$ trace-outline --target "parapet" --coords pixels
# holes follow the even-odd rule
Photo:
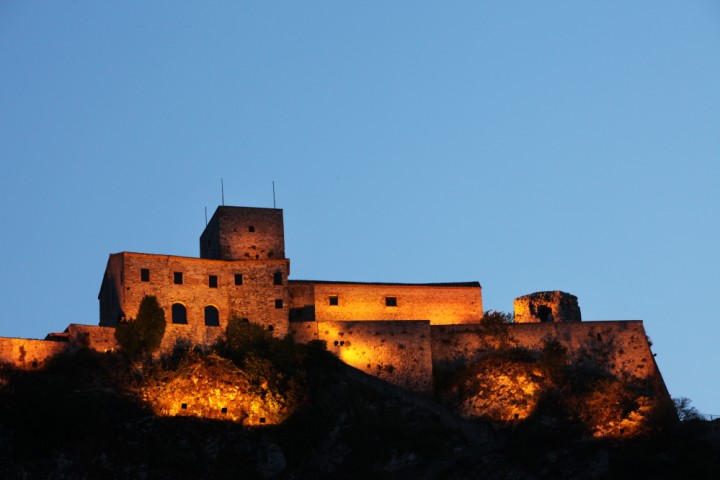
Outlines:
[[[256,260],[285,259],[284,241],[283,211],[278,209],[225,206],[219,206],[200,237],[200,257],[208,259],[229,260]]]
[[[581,322],[581,312],[578,303],[577,297],[569,293],[558,291],[547,291],[543,292],[537,292],[514,299],[514,314],[516,323],[556,323]]]

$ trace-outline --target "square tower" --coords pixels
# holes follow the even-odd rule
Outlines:
[[[283,215],[282,209],[221,206],[217,209],[200,237],[200,257],[208,259],[229,260],[254,260],[285,259]]]

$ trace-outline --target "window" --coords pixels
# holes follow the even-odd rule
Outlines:
[[[182,403],[181,405],[181,409],[187,409],[187,405],[186,403]]]
[[[173,304],[171,309],[172,323],[177,324],[187,324],[187,319],[186,308],[183,304],[179,303]]]
[[[150,270],[146,268],[142,268],[141,271],[141,281],[144,282],[149,282],[150,278]]]
[[[330,296],[329,297],[329,305],[333,306],[337,306],[339,305],[338,300],[338,296],[336,295],[332,295]]]
[[[248,229],[249,232],[255,232],[255,227],[253,226],[249,226]]]
[[[281,299],[276,299],[275,302],[275,308],[278,309],[282,309],[283,307],[283,300]]]
[[[223,414],[227,414],[227,407],[222,407],[221,409],[221,413]]]
[[[182,272],[174,272],[174,284],[183,284],[183,276]]]
[[[272,332],[273,330],[274,332],[274,327],[273,325],[269,325],[268,327],[268,331]]]
[[[204,311],[205,319],[205,325],[208,326],[216,327],[220,326],[219,319],[219,313],[217,308],[211,305],[205,307]]]
[[[397,307],[397,298],[395,297],[387,297],[385,298],[386,304],[386,306],[391,307]]]
[[[243,275],[241,274],[235,274],[235,285],[242,285],[243,283]]]
[[[209,275],[209,287],[212,288],[217,288],[218,286],[218,279],[217,275]]]
[[[273,281],[274,285],[281,285],[283,284],[282,273],[281,271],[276,271],[273,276]]]

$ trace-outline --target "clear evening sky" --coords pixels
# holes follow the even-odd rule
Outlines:
[[[720,3],[716,1],[347,1],[53,1],[1,0],[0,9],[0,207],[2,214],[0,297],[0,335],[41,338],[72,323],[98,323],[98,293],[108,254],[127,251],[197,256],[206,205],[210,216],[221,200],[220,179],[224,179],[226,205],[271,207],[274,180],[278,206],[285,210],[286,250],[294,279],[419,282],[481,281],[485,308],[512,311],[512,298],[536,291],[560,289],[578,295],[584,320],[643,319],[671,395],[690,397],[701,412],[720,415],[720,221]]]

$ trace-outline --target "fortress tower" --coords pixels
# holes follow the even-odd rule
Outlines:
[[[200,237],[200,258],[235,261],[246,260],[285,259],[284,242],[283,211],[279,209],[219,206]]]

